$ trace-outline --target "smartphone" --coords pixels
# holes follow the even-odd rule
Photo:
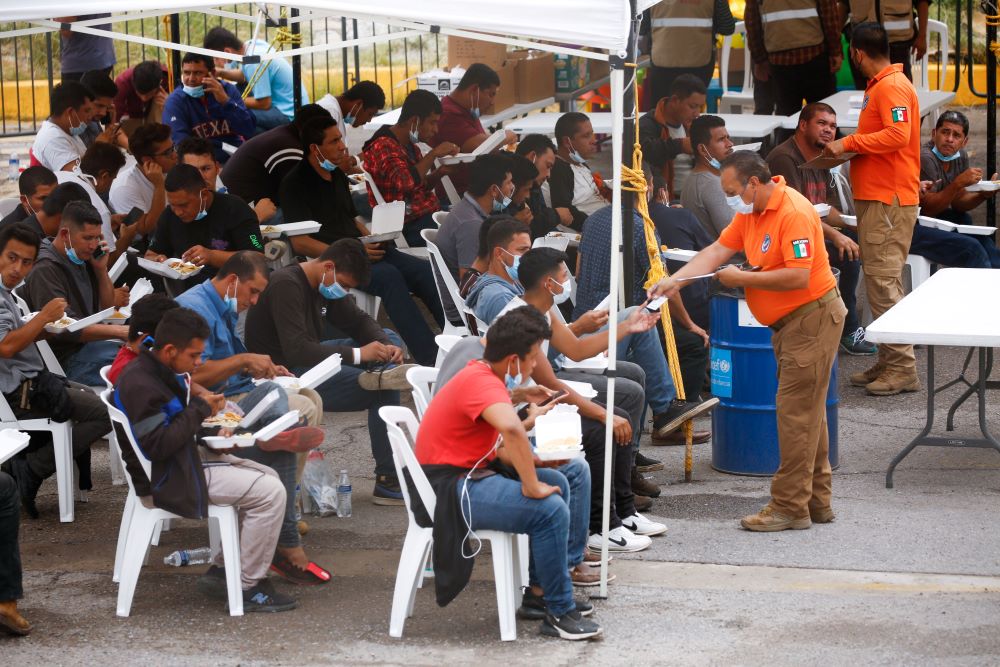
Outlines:
[[[561,391],[549,397],[542,402],[538,404],[538,407],[543,407],[568,395],[568,392],[564,391]]]
[[[105,246],[102,238],[97,248],[94,252],[92,256],[93,259],[99,259],[106,254],[106,246]]]
[[[652,300],[646,304],[645,309],[652,313],[658,313],[661,307],[669,298],[665,296],[661,296]]]
[[[137,207],[133,207],[123,220],[122,225],[130,225],[134,223],[146,213],[141,208]]]

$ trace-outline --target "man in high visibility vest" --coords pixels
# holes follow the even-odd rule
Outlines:
[[[715,35],[730,35],[734,33],[735,23],[727,0],[663,0],[650,10],[648,20],[643,26],[649,30],[651,37],[650,57],[652,61],[646,78],[645,110],[651,110],[662,98],[670,96],[673,81],[682,74],[692,74],[708,86],[712,77],[715,65]]]
[[[840,26],[836,0],[747,0],[744,17],[755,76],[764,82],[773,79],[777,115],[791,115],[801,110],[803,97],[809,103],[818,101],[836,92],[835,73],[840,69],[843,59],[840,37]]]
[[[912,80],[910,56],[911,52],[916,59],[922,58],[927,50],[927,28],[929,13],[929,0],[843,0],[839,0],[840,24],[844,25],[850,17],[851,29],[861,23],[871,21],[882,24],[888,35],[890,48],[889,55],[890,62],[894,64],[902,64],[904,75]],[[851,69],[857,89],[864,90],[866,82],[865,77],[852,64]],[[914,8],[918,16],[915,24],[914,20]]]

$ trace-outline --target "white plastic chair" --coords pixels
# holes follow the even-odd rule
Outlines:
[[[354,288],[349,288],[348,292],[355,300],[358,307],[369,315],[373,319],[377,320],[381,304],[381,298],[373,294]]]
[[[449,212],[443,211],[437,211],[432,214],[432,219],[439,228],[443,223]]]
[[[910,291],[914,290],[931,277],[931,262],[922,255],[907,255],[906,264],[910,269]]]
[[[445,355],[453,348],[455,344],[459,342],[464,337],[456,335],[440,334],[435,336],[435,341],[441,353]]]
[[[117,435],[113,427],[109,434],[106,436],[109,444],[109,455],[111,476],[113,485],[121,485],[125,483],[125,478],[124,464],[119,446],[117,440]],[[101,377],[104,381],[107,389],[113,389],[113,384],[108,376],[111,366],[110,364],[101,368],[99,372]],[[100,394],[101,390],[96,392]]]
[[[720,79],[722,94],[719,103],[719,112],[724,113],[736,109],[739,114],[744,105],[754,106],[753,87],[752,62],[746,37],[745,22],[740,21],[735,24],[734,34],[725,36],[723,41],[720,68]],[[742,35],[744,42],[744,73],[742,89],[738,91],[729,91],[729,65],[733,39],[735,35]]]
[[[461,324],[455,324],[449,316],[449,311],[456,313],[461,320],[466,309],[464,300],[460,295],[458,286],[439,249],[436,244],[438,230],[425,229],[421,231],[421,235],[424,239],[428,250],[435,279],[435,284],[445,317],[444,334],[464,336],[472,334],[463,320]]]
[[[407,436],[415,441],[419,424],[410,409],[396,406],[385,406],[379,409],[379,415],[386,423],[396,469],[408,514],[408,526],[399,562],[394,591],[389,633],[391,637],[401,638],[405,620],[413,614],[416,591],[423,579],[423,572],[433,541],[432,527],[419,527],[413,513],[411,495],[415,491],[428,513],[433,518],[436,499],[433,489],[416,459]],[[514,641],[517,636],[515,613],[521,597],[521,585],[528,583],[522,579],[522,561],[526,564],[527,554],[518,535],[490,530],[480,530],[476,532],[480,539],[491,543],[501,637],[502,641]],[[408,470],[414,489],[407,483],[404,470]]]
[[[5,197],[0,199],[0,217],[5,217],[14,211],[20,203],[19,197]]]
[[[432,398],[433,392],[433,386],[436,381],[439,372],[438,368],[433,368],[418,366],[408,370],[406,376],[408,382],[412,388],[412,396],[417,412],[418,419],[422,419]]]
[[[160,521],[181,518],[175,514],[158,508],[148,509],[137,498],[131,477],[126,475],[129,491],[125,512],[129,515],[127,529],[124,515],[119,537],[120,558],[116,557],[116,570],[120,560],[119,589],[116,614],[120,617],[128,617],[140,571],[147,558],[153,532]],[[217,553],[220,547],[224,556],[230,616],[243,616],[243,602],[241,580],[241,562],[239,544],[239,527],[236,507],[208,504],[208,516],[210,538],[213,554]],[[107,388],[100,396],[107,408],[112,421],[120,425],[146,475],[150,475],[151,465],[135,441],[126,416],[113,405],[110,398],[113,390]],[[123,530],[125,534],[124,544],[121,538]]]
[[[947,24],[938,20],[928,19],[928,49],[920,60],[911,62],[914,85],[917,90],[943,89],[949,58],[949,36]],[[938,73],[939,80],[932,85],[929,68],[930,46],[933,42],[933,34],[938,34],[940,38],[940,49],[941,59],[939,64]]]

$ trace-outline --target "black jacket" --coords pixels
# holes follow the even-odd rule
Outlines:
[[[553,208],[546,205],[542,191],[540,186],[534,185],[531,190],[528,198],[526,202],[532,213],[533,218],[530,225],[532,238],[536,238],[544,236],[550,232],[555,231],[560,223],[560,217]]]
[[[149,481],[139,469],[120,425],[114,425],[123,453],[129,453],[126,463],[138,495],[152,494],[155,506],[187,518],[200,519],[208,516],[208,490],[196,439],[202,421],[211,415],[209,404],[199,397],[188,398],[188,386],[149,351],[143,350],[137,359],[127,366],[118,380],[114,394],[114,404],[126,414],[138,447],[152,463]]]
[[[584,222],[589,215],[572,205],[575,185],[573,171],[569,163],[557,157],[551,170],[549,178],[550,196],[552,208],[565,207],[570,210],[573,220],[571,227],[580,232]]]

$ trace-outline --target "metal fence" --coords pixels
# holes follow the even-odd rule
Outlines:
[[[376,80],[386,92],[388,106],[397,107],[414,84],[406,81],[420,72],[438,67],[446,51],[446,46],[436,34],[362,47],[343,48],[302,56],[303,79],[312,101],[328,93],[338,94],[360,80]],[[48,96],[52,86],[59,82],[60,39],[57,32],[0,39],[0,135],[10,136],[34,134],[48,114]],[[303,46],[315,45],[398,31],[384,24],[366,23],[353,19],[331,17],[300,22]],[[180,14],[180,42],[191,45],[200,45],[206,32],[216,26],[225,26],[243,40],[252,38],[254,22],[194,12]],[[117,62],[112,76],[142,61],[151,59],[166,63],[167,53],[161,48],[121,41],[115,41]],[[169,41],[170,31],[168,16],[114,23],[112,27],[115,31]],[[236,14],[255,15],[255,5],[237,4],[218,8]],[[31,27],[28,23],[0,22],[0,31]],[[260,38],[270,41],[276,29],[262,25]]]

